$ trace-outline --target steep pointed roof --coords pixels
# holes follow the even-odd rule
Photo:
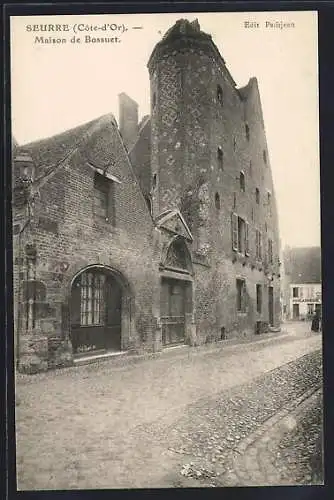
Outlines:
[[[110,122],[117,128],[116,120],[112,114],[106,114],[94,120],[51,137],[39,140],[20,146],[16,150],[16,154],[25,154],[31,157],[37,170],[37,177],[47,174],[72,153],[84,142],[88,140],[94,133]]]
[[[162,41],[167,41],[181,36],[194,37],[204,38],[210,40],[211,40],[211,36],[202,31],[201,31],[199,23],[197,19],[191,22],[186,19],[179,19],[165,34],[162,39]]]
[[[153,50],[147,65],[150,71],[156,58],[162,53],[163,53],[165,48],[181,43],[190,43],[193,45],[199,45],[202,49],[206,50],[214,56],[218,62],[224,66],[226,74],[233,86],[236,87],[236,83],[225,64],[225,60],[224,59],[214,42],[211,35],[201,30],[198,20],[191,21],[182,18],[176,21],[174,25],[170,28],[156,45]]]

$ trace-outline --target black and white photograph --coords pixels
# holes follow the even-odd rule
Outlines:
[[[10,16],[13,284],[16,470],[17,490],[77,490],[324,485],[323,430],[322,301],[318,76],[318,20],[316,10],[271,12],[236,12]]]

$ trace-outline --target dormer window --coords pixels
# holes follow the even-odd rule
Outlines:
[[[217,88],[217,100],[220,105],[223,105],[223,92],[222,88],[218,83]]]
[[[244,171],[243,173],[241,170],[239,179],[240,187],[240,191],[245,192],[245,176]]]

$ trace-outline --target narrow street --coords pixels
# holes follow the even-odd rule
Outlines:
[[[322,400],[321,385],[321,334],[310,333],[309,323],[285,324],[286,332],[264,336],[251,343],[230,344],[226,342],[195,348],[182,347],[169,350],[154,359],[116,361],[112,359],[97,363],[29,376],[18,375],[16,385],[17,476],[19,490],[42,489],[141,488],[322,483],[321,460],[319,455]],[[305,431],[310,436],[305,444]],[[287,467],[290,460],[294,467]]]

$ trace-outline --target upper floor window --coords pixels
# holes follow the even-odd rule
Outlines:
[[[249,224],[245,220],[234,213],[232,213],[232,246],[233,250],[246,255],[249,255]]]
[[[273,243],[271,239],[268,239],[268,260],[271,265],[273,262]]]
[[[255,193],[256,203],[259,204],[260,202],[260,192],[258,188],[255,189]]]
[[[153,176],[152,181],[152,188],[155,189],[157,184],[157,175],[156,172]]]
[[[223,105],[223,92],[222,88],[218,83],[217,88],[217,100],[219,104]]]
[[[257,312],[260,313],[262,312],[262,286],[259,284],[257,284],[256,287],[256,300]]]
[[[299,296],[299,288],[297,287],[293,287],[293,298],[298,298]]]
[[[94,214],[108,221],[113,222],[114,212],[113,185],[113,181],[101,174],[95,173],[94,180]]]
[[[237,298],[237,303],[236,307],[238,312],[245,312],[246,310],[246,283],[244,279],[238,279],[236,280]]]
[[[257,260],[261,260],[262,258],[262,235],[260,231],[258,230],[256,230],[256,258]]]
[[[240,190],[244,192],[245,192],[245,176],[244,172],[241,171],[240,174],[239,180],[240,186]]]
[[[250,139],[250,130],[248,124],[245,124],[245,133],[247,141],[251,140]]]
[[[215,206],[218,211],[221,207],[220,202],[220,197],[218,193],[219,192],[216,192],[215,197]]]
[[[266,165],[267,163],[267,155],[266,150],[263,150],[263,160]]]
[[[156,92],[154,92],[152,98],[152,104],[153,110],[156,106]]]
[[[217,152],[217,156],[218,168],[222,170],[223,168],[223,151],[221,147],[218,147]]]

